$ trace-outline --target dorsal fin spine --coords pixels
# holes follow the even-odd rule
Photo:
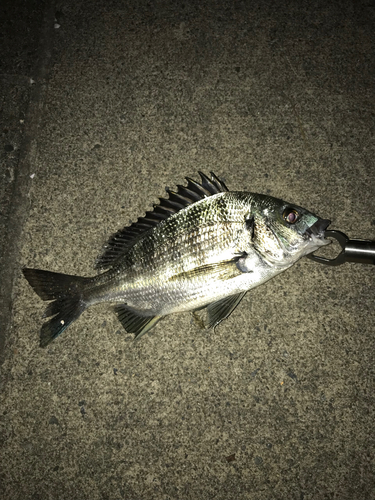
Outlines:
[[[104,247],[102,253],[99,257],[96,264],[96,268],[102,270],[111,267],[141,238],[143,234],[186,207],[203,199],[221,192],[226,192],[229,190],[222,181],[212,172],[210,172],[211,179],[203,173],[199,171],[201,179],[201,184],[186,176],[187,186],[177,185],[177,192],[166,188],[168,194],[168,198],[159,198],[160,204],[153,206],[153,211],[146,212],[145,216],[138,218],[137,222],[133,223],[129,226],[115,233]]]

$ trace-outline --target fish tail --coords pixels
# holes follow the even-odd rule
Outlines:
[[[53,316],[49,321],[43,324],[40,334],[40,346],[45,347],[58,336],[74,321],[80,316],[87,306],[83,298],[83,293],[84,286],[90,278],[79,277],[37,269],[24,268],[23,273],[28,282],[41,299],[45,301],[52,301],[47,307],[43,316],[45,318]]]

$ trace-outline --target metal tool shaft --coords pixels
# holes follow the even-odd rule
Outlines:
[[[328,238],[332,238],[338,241],[342,249],[339,255],[335,259],[330,259],[312,254],[306,256],[310,259],[330,266],[337,266],[346,262],[350,262],[375,265],[375,241],[354,239],[349,239],[348,236],[340,231],[334,230],[327,230],[324,235]]]
[[[355,262],[365,264],[370,264],[375,265],[375,241],[355,240],[349,240],[345,246],[344,253],[345,251],[345,258],[346,262]]]

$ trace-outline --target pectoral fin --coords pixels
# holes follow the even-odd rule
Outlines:
[[[133,310],[129,309],[126,304],[120,304],[115,306],[115,311],[117,314],[120,321],[127,332],[135,334],[135,339],[138,340],[146,333],[155,326],[158,321],[163,318],[160,316],[144,316]]]
[[[235,259],[217,263],[202,265],[204,266],[197,267],[188,271],[177,274],[171,277],[169,281],[189,281],[200,277],[207,276],[211,279],[216,280],[227,280],[233,278],[242,274],[242,271],[238,268],[237,263],[237,258]]]
[[[207,313],[207,318],[205,324],[205,328],[212,328],[216,326],[230,315],[240,302],[246,293],[247,292],[241,292],[241,293],[227,297],[218,301],[212,303],[208,305],[206,309]]]

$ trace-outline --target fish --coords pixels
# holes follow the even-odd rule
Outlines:
[[[187,186],[178,185],[176,191],[166,188],[168,195],[135,222],[113,234],[96,261],[97,274],[91,277],[68,275],[40,269],[23,268],[23,275],[41,299],[49,302],[43,316],[50,319],[42,325],[40,333],[40,346],[45,347],[73,323],[89,307],[100,302],[110,302],[126,332],[134,334],[138,340],[167,315],[191,311],[204,328],[214,328],[230,315],[249,290],[262,284],[294,265],[298,260],[330,242],[323,234],[331,221],[319,217],[301,207],[265,194],[228,190],[224,182],[211,171],[209,175],[199,172],[200,183],[186,176]]]

